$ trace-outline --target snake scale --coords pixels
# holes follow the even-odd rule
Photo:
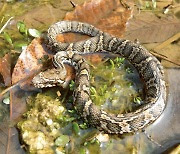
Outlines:
[[[51,48],[57,52],[53,57],[53,61],[55,68],[40,73],[33,78],[33,82],[36,87],[41,88],[46,87],[50,87],[58,85],[66,86],[65,75],[66,77],[66,70],[63,63],[68,63],[74,67],[76,72],[75,82],[74,99],[74,104],[77,110],[81,117],[91,125],[96,128],[110,134],[115,134],[132,133],[142,129],[146,126],[155,121],[162,113],[165,107],[166,93],[166,89],[165,85],[163,68],[159,61],[152,55],[142,46],[132,42],[128,40],[118,38],[111,35],[100,30],[89,24],[75,21],[61,21],[52,25],[48,30],[47,39],[48,37],[48,44]],[[110,52],[125,57],[137,70],[139,74],[143,81],[145,89],[146,90],[144,104],[138,109],[133,112],[118,115],[110,114],[102,110],[97,108],[92,101],[90,97],[90,73],[89,66],[86,62],[82,57],[81,54],[93,52],[104,52],[102,51]],[[58,42],[56,38],[58,34],[65,33],[69,32],[78,33],[91,36],[89,39],[82,41],[70,43],[66,43]]]

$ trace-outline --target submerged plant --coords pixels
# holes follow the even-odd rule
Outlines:
[[[141,101],[140,95],[135,89],[136,85],[132,81],[127,78],[126,77],[126,73],[127,75],[131,75],[133,71],[130,67],[125,64],[125,59],[120,57],[116,57],[114,60],[110,60],[105,63],[101,64],[94,69],[92,70],[91,81],[91,87],[90,89],[91,93],[91,97],[94,103],[98,104],[96,105],[101,105],[103,109],[107,110],[106,111],[118,114],[119,113],[131,111],[133,107],[133,102],[135,102],[140,105],[140,101]]]

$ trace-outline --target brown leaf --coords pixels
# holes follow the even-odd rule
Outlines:
[[[26,13],[21,16],[15,18],[15,20],[12,24],[14,25],[14,29],[17,27],[15,26],[17,21],[24,21],[28,27],[32,27],[38,29],[40,28],[46,30],[51,24],[63,19],[67,11],[71,11],[72,10],[72,6],[68,0],[59,1],[61,0],[57,1],[51,1],[51,3],[46,2],[46,4],[44,5],[39,5],[38,3],[37,7],[35,7],[28,11],[26,11]],[[84,1],[86,0],[82,0]]]
[[[131,10],[126,9],[121,5],[119,0],[92,0],[90,1],[85,3],[81,5],[76,6],[74,11],[67,13],[64,19],[65,20],[77,21],[84,22],[91,24],[100,29],[103,31],[107,32],[118,37],[121,37],[125,30],[127,20],[129,19],[131,14]],[[65,34],[64,36],[60,35],[60,38],[57,40],[63,40],[66,42],[70,42],[82,40],[87,39],[87,36],[85,36],[74,34]]]
[[[42,63],[39,62],[39,58],[40,60],[44,55],[48,55],[47,52],[45,52],[41,43],[42,43],[42,40],[40,39],[34,39],[28,47],[23,51],[19,57],[17,62],[13,71],[12,78],[12,84],[14,84],[21,81],[22,79],[22,83],[20,83],[20,87],[24,89],[25,90],[31,90],[34,88],[30,86],[31,84],[32,77],[37,73],[37,71],[41,69],[42,67]],[[24,83],[23,80],[26,80]]]
[[[6,86],[10,86],[11,84],[11,58],[10,54],[6,54],[3,58],[0,58],[0,73],[3,77],[5,85]]]
[[[98,28],[102,30],[118,37],[121,37],[123,33],[125,30],[127,20],[129,19],[131,14],[131,10],[129,10],[123,7],[120,2],[119,0],[91,0],[90,2],[86,2],[82,5],[76,6],[75,10],[69,13],[67,13],[64,19],[67,20],[73,20],[77,21],[86,22],[92,24]]]
[[[43,64],[39,62],[41,58],[45,55],[47,55],[50,57],[52,57],[52,55],[48,54],[45,50],[45,48],[42,43],[42,40],[40,39],[34,39],[31,43],[27,48],[27,49],[22,52],[18,59],[13,72],[12,77],[12,84],[19,83],[20,88],[24,90],[33,90],[37,89],[32,85],[32,78],[42,69],[43,65]],[[73,68],[68,65],[66,65],[66,69],[68,70],[67,75],[67,79],[70,80],[74,78],[74,72]],[[51,64],[48,65],[52,65],[52,62]],[[14,111],[13,113],[15,113]]]
[[[124,37],[133,41],[136,39],[138,39],[141,43],[145,43],[162,42],[166,40],[175,34],[180,31],[180,24],[179,20],[174,17],[170,17],[166,16],[167,17],[158,18],[154,13],[150,12],[141,12],[140,14],[136,15],[135,16],[135,17],[128,21],[127,31],[126,32]]]

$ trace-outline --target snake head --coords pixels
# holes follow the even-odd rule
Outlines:
[[[64,88],[66,87],[68,83],[66,82],[65,78],[67,73],[65,68],[56,68],[58,69],[52,68],[54,69],[49,69],[43,72],[41,72],[38,74],[33,78],[32,83],[33,83],[35,87],[40,88],[49,87],[58,86],[62,86]]]

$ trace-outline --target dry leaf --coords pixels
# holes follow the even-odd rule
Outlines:
[[[103,31],[107,32],[118,37],[121,37],[125,30],[127,20],[130,18],[131,14],[131,10],[129,10],[123,7],[120,2],[119,0],[92,0],[88,2],[86,2],[82,5],[76,6],[74,11],[67,13],[64,19],[73,21],[72,20],[90,23],[91,24],[100,29]],[[78,37],[78,35],[74,34],[77,36],[72,39],[72,35],[65,37],[65,40],[68,41],[72,41],[83,40],[81,39],[85,37],[81,37],[83,36]]]
[[[51,3],[47,2],[46,3],[48,4],[42,5],[37,5],[37,7],[33,8],[27,12],[23,15],[19,17],[17,17],[13,23],[15,25],[17,21],[24,21],[28,27],[39,29],[40,28],[46,29],[52,24],[63,19],[67,11],[71,11],[72,10],[72,6],[68,0],[61,0],[63,1],[57,0],[59,1],[51,1]],[[85,0],[80,0],[83,1]]]
[[[135,16],[135,17],[128,21],[128,22],[127,30],[124,37],[133,41],[136,39],[138,39],[141,43],[145,43],[162,42],[166,40],[172,36],[180,31],[180,21],[174,17],[166,17],[158,18],[154,13],[150,12],[143,12],[141,13]]]
[[[39,61],[44,55],[47,55],[47,53],[45,52],[41,43],[42,43],[42,40],[40,39],[34,39],[28,47],[23,51],[19,57],[17,62],[13,71],[12,78],[12,84],[14,84],[21,81],[22,80],[26,79],[26,81],[20,84],[20,88],[21,87],[25,90],[31,90],[34,88],[28,85],[32,84],[31,83],[32,78],[37,72],[37,71],[41,69],[42,65]]]

